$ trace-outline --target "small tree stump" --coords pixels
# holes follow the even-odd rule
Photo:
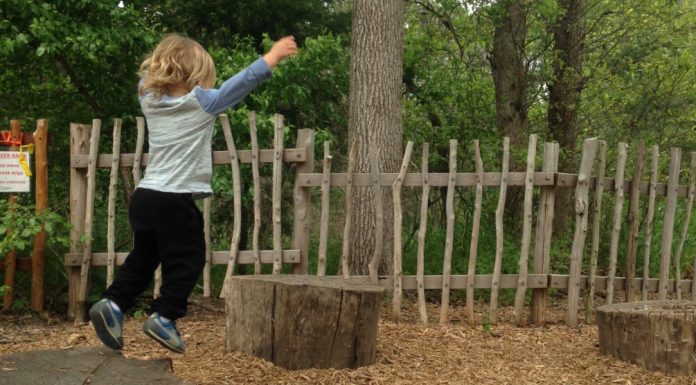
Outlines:
[[[245,352],[265,359],[287,369],[314,368],[355,368],[375,362],[379,313],[384,290],[381,286],[361,280],[338,277],[326,277],[291,275],[259,275],[255,276],[238,276],[231,279],[225,301],[227,314],[227,350]]]
[[[696,313],[696,303],[688,301],[668,301],[653,301],[633,302],[602,306],[597,309],[597,318],[600,352],[611,355],[625,361],[637,364],[647,369],[660,371],[672,374],[691,375],[696,373],[695,342],[696,326],[694,321]]]

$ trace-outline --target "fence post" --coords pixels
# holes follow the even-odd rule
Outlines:
[[[75,168],[71,168],[70,187],[70,222],[72,225],[72,230],[70,234],[70,254],[80,253],[81,249],[80,240],[84,230],[84,222],[86,206],[87,174],[87,168]],[[71,143],[70,152],[72,157],[78,155],[85,155],[89,153],[89,142],[90,126],[86,125],[71,123],[70,127]],[[81,266],[77,265],[68,267],[69,281],[69,298],[68,317],[72,319],[76,318],[78,303],[78,293],[80,285],[80,278]]]
[[[48,122],[44,119],[37,120],[37,128],[34,134],[35,156],[35,206],[37,214],[43,212],[48,206],[48,179],[47,150]],[[44,228],[42,227],[41,231],[35,235],[34,239],[32,257],[31,309],[35,311],[43,311],[44,305],[44,278],[46,247],[46,233]]]
[[[659,300],[666,300],[669,287],[669,272],[671,264],[671,254],[677,198],[677,192],[679,185],[679,174],[681,158],[681,148],[672,147],[671,150],[668,182],[666,194],[666,201],[660,255],[661,260],[660,267],[658,296]]]
[[[310,173],[314,171],[314,139],[315,135],[314,130],[308,129],[298,129],[296,148],[305,148],[306,158],[304,163],[298,163],[296,170],[296,177],[293,191],[294,203],[293,236],[293,248],[300,250],[300,263],[293,265],[293,274],[308,274],[309,229],[311,216],[310,188],[300,186],[298,175],[301,173]]]

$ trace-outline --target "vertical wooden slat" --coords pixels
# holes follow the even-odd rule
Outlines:
[[[424,270],[425,262],[424,258],[425,242],[425,237],[427,228],[429,196],[430,185],[429,180],[429,143],[425,142],[422,148],[422,165],[421,169],[422,177],[422,192],[420,214],[420,220],[418,232],[417,267],[416,279],[417,283],[418,308],[419,310],[420,320],[423,325],[428,325],[428,319],[425,301],[424,282]]]
[[[294,206],[293,225],[293,248],[301,251],[300,263],[293,265],[293,274],[308,274],[309,229],[310,227],[312,206],[310,200],[311,194],[310,187],[302,187],[299,182],[299,178],[296,178],[293,191]],[[299,129],[297,135],[296,147],[304,149],[306,154],[306,158],[305,162],[297,164],[296,173],[310,173],[314,171],[314,131],[310,129]]]
[[[625,294],[626,302],[632,301],[634,296],[633,280],[635,275],[638,239],[640,223],[638,217],[640,197],[640,187],[642,180],[644,165],[646,154],[646,148],[644,143],[640,143],[638,153],[634,167],[634,172],[632,181],[629,201],[628,218],[628,231],[629,231],[626,261],[626,281]]]
[[[33,135],[34,140],[35,152],[34,162],[35,164],[35,208],[37,214],[41,214],[48,206],[48,161],[47,156],[48,122],[44,119],[37,120],[37,128]],[[46,256],[46,245],[47,235],[43,225],[40,231],[34,236],[32,255],[31,307],[33,311],[39,312],[44,310],[44,276]]]
[[[667,187],[667,202],[665,208],[660,254],[661,259],[658,296],[660,300],[666,300],[669,286],[669,269],[671,265],[671,257],[672,243],[674,228],[674,218],[676,209],[677,197],[677,192],[679,181],[679,174],[681,159],[681,148],[671,147],[669,173],[669,177]]]
[[[261,190],[259,170],[259,151],[255,112],[251,111],[248,114],[248,118],[250,130],[251,152],[252,163],[251,161],[253,188],[253,200],[254,218],[252,236],[252,253],[254,261],[254,274],[261,274],[261,265],[259,251],[259,236],[261,220]]]
[[[681,299],[681,290],[680,286],[681,282],[681,270],[680,266],[682,253],[688,230],[692,211],[696,186],[695,187],[696,159],[696,152],[692,152],[691,156],[689,172],[689,182],[687,202],[685,209],[684,217],[680,233],[680,240],[675,255],[675,280],[677,299]]]
[[[220,293],[220,297],[223,298],[228,294],[226,292],[229,286],[230,281],[235,269],[238,255],[241,229],[241,185],[240,178],[239,161],[227,114],[221,114],[219,116],[226,144],[230,158],[230,163],[232,176],[233,192],[233,226],[230,247],[230,252],[223,287]]]
[[[14,283],[16,268],[16,253],[14,250],[10,250],[5,256],[5,279],[4,284],[7,288],[4,295],[3,302],[3,309],[7,310],[11,308],[13,304],[15,283]],[[11,120],[10,125],[10,137],[11,141],[21,143],[22,135],[21,125],[19,120]],[[17,201],[17,194],[9,194],[8,201],[9,210],[14,210],[14,207]],[[8,228],[7,233],[8,237],[13,231],[17,231],[17,229]],[[13,145],[9,149],[15,150],[19,148],[19,146]]]
[[[489,321],[492,325],[497,323],[497,311],[500,276],[502,265],[502,259],[504,248],[504,222],[503,220],[508,180],[509,170],[509,147],[510,141],[509,137],[503,137],[503,154],[501,170],[501,181],[497,207],[495,213],[496,235],[496,248],[491,292],[489,316]]]
[[[440,320],[440,325],[446,325],[448,322],[448,314],[450,291],[451,263],[453,247],[453,237],[455,217],[454,204],[454,198],[456,186],[457,160],[457,140],[450,140],[449,163],[449,170],[448,185],[446,201],[446,233],[443,268],[442,293]]]
[[[614,283],[618,253],[618,249],[620,234],[622,219],[622,215],[624,203],[624,179],[627,154],[627,144],[621,141],[618,146],[618,156],[616,169],[615,190],[615,200],[611,241],[610,246],[610,261],[607,282],[607,304],[613,304],[614,288]]]
[[[275,132],[274,139],[273,185],[272,197],[273,205],[273,235],[274,255],[273,274],[280,274],[282,267],[282,246],[281,221],[282,177],[283,151],[283,140],[284,136],[283,127],[283,116],[279,114],[275,114],[274,119]]]
[[[71,168],[70,173],[70,222],[72,226],[70,234],[70,252],[76,254],[80,252],[82,246],[80,241],[84,230],[84,220],[86,207],[86,203],[85,199],[87,187],[87,168]],[[68,318],[79,321],[83,321],[83,319],[79,319],[77,315],[84,315],[84,311],[78,312],[79,300],[80,280],[81,266],[68,267],[69,277],[69,293]],[[89,154],[89,143],[90,127],[86,125],[70,123],[71,145],[70,155],[72,156]]]
[[[370,169],[374,197],[375,211],[375,242],[373,254],[371,261],[368,267],[371,282],[378,283],[378,271],[382,256],[384,223],[384,210],[382,194],[382,189],[380,181],[380,173],[377,149],[374,143],[370,143],[369,153]]]
[[[534,270],[535,274],[549,274],[550,270],[550,253],[552,236],[555,200],[555,186],[547,186],[541,188],[541,195],[537,220],[534,259]],[[548,288],[542,289],[534,289],[532,295],[532,301],[530,315],[530,320],[533,325],[543,325],[545,322],[545,312],[548,299]],[[558,151],[559,147],[558,143],[545,143],[543,156],[542,171],[549,172],[558,172]]]
[[[325,141],[323,145],[324,153],[321,192],[321,205],[320,228],[320,234],[318,255],[317,272],[317,276],[324,276],[326,273],[326,255],[327,251],[328,235],[330,204],[329,198],[330,188],[330,178],[332,158],[330,151],[329,142]]]
[[[211,280],[212,258],[211,238],[210,234],[211,228],[210,218],[211,212],[211,197],[206,197],[203,201],[203,212],[204,230],[205,252],[205,263],[203,273],[203,297],[211,297],[212,293]]]
[[[526,294],[528,271],[528,258],[531,234],[531,230],[533,221],[532,214],[533,184],[537,142],[537,134],[532,134],[529,139],[529,143],[527,157],[527,164],[525,180],[524,214],[523,217],[523,230],[519,263],[519,275],[513,316],[515,324],[519,325],[522,321],[523,306]]]
[[[121,128],[122,123],[121,119],[116,118],[114,121],[112,149],[112,160],[109,184],[109,191],[107,213],[108,220],[107,227],[107,287],[113,283],[116,256],[115,249],[115,226],[116,212],[117,183],[119,174],[121,143]]]
[[[659,156],[659,146],[654,145],[652,149],[651,177],[650,181],[648,203],[648,207],[646,217],[646,226],[644,241],[643,281],[641,299],[645,301],[648,299],[648,288],[647,283],[650,276],[650,265],[651,243],[653,232],[653,227],[655,210],[656,192],[656,187],[658,178]]]
[[[145,133],[145,121],[144,117],[136,117],[137,134],[135,151],[132,171],[134,183],[137,188],[137,184],[138,185],[141,178],[141,166],[143,150]]]
[[[357,154],[357,139],[354,139],[350,148],[348,160],[346,181],[345,198],[345,219],[343,235],[342,251],[341,258],[342,274],[345,279],[350,277],[349,261],[350,255],[350,242],[352,213],[352,194],[353,172]]]
[[[394,280],[393,295],[393,310],[396,322],[398,322],[400,315],[402,299],[402,218],[401,195],[401,187],[406,174],[412,153],[413,147],[413,141],[408,141],[400,169],[397,177],[392,186],[394,218],[394,228],[393,273]]]
[[[76,316],[78,320],[85,319],[85,305],[88,292],[88,283],[91,264],[93,220],[94,199],[99,141],[101,122],[99,119],[93,119],[90,137],[90,144],[87,179],[86,204],[84,223],[84,231],[85,241],[83,249],[80,278],[80,287],[78,301],[77,314]]]
[[[589,207],[589,185],[592,168],[597,148],[597,138],[593,138],[584,140],[583,148],[574,201],[575,201],[576,223],[570,262],[568,296],[568,305],[566,319],[567,326],[575,327],[577,323],[577,313],[579,298],[581,265],[584,246],[586,238]]]
[[[476,189],[471,239],[468,265],[467,276],[467,287],[466,291],[467,295],[466,304],[467,308],[468,322],[471,325],[476,324],[474,309],[474,286],[475,272],[477,257],[480,223],[482,205],[483,189],[483,177],[484,169],[481,157],[479,140],[474,140],[475,159],[476,169]]]
[[[586,310],[585,319],[586,323],[591,323],[594,310],[594,302],[595,286],[598,256],[600,240],[600,228],[602,204],[604,188],[603,182],[606,169],[606,159],[607,143],[603,140],[599,140],[599,147],[598,161],[596,169],[597,176],[596,179],[594,197],[594,204],[592,212],[593,217],[592,228],[592,240],[590,260],[590,268],[588,280],[588,290],[586,300]]]

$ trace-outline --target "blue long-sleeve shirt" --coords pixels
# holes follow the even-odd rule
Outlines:
[[[191,193],[198,197],[212,194],[210,183],[212,172],[211,143],[214,123],[216,115],[237,104],[263,81],[271,76],[271,70],[261,57],[248,67],[224,82],[219,89],[205,89],[197,86],[188,94],[177,97],[163,95],[159,98],[149,92],[140,97],[140,103],[147,122],[149,138],[149,156],[145,175],[137,187],[166,192]]]

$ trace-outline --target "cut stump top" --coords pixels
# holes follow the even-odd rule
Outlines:
[[[361,278],[344,278],[340,276],[313,276],[289,274],[287,275],[258,275],[236,276],[232,279],[245,281],[246,280],[263,281],[280,283],[291,286],[303,286],[310,285],[314,287],[324,288],[339,289],[346,291],[375,292],[384,292],[384,288],[377,284],[370,283],[369,279]]]
[[[598,307],[597,311],[603,313],[618,312],[640,314],[650,314],[658,312],[665,314],[670,314],[679,315],[690,314],[696,316],[696,302],[681,300],[655,300],[653,301],[644,301],[620,303],[610,305],[606,305]]]

